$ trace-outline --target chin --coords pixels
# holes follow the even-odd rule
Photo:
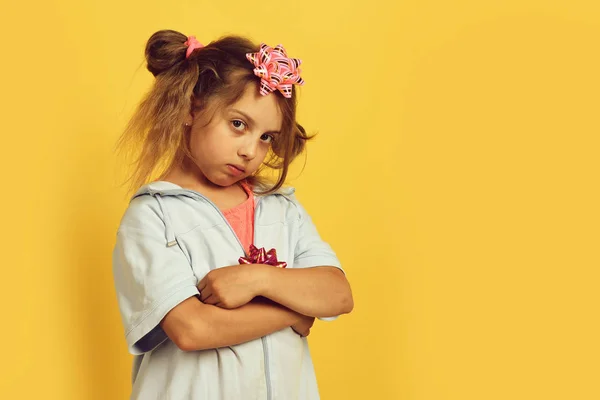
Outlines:
[[[245,179],[245,176],[241,177],[234,177],[226,175],[227,176],[216,178],[207,178],[213,185],[225,188],[235,184],[236,183],[241,180]]]
[[[221,187],[227,187],[235,183],[235,180],[228,179],[230,180],[224,179],[214,180],[210,179],[210,181],[213,185]]]

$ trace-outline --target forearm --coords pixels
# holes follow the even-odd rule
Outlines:
[[[350,286],[343,272],[334,267],[292,268],[277,268],[268,266],[258,266],[263,276],[263,282],[259,294],[304,315],[318,317],[329,317],[349,313],[353,307],[353,301]]]
[[[191,331],[187,350],[200,350],[230,346],[250,341],[291,326],[301,319],[301,315],[294,311],[281,305],[273,303],[267,299],[257,299],[241,307],[229,310],[210,305],[199,303],[198,312],[194,316],[195,322]]]

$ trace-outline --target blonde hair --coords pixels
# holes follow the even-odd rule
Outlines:
[[[171,168],[182,163],[186,157],[191,157],[187,144],[187,131],[184,126],[185,118],[192,112],[209,113],[219,107],[232,104],[240,98],[248,84],[261,81],[253,72],[254,66],[246,58],[246,53],[258,52],[259,47],[247,39],[239,36],[225,36],[193,52],[186,58],[186,35],[172,30],[162,30],[153,34],[148,40],[145,50],[147,68],[155,78],[154,84],[140,103],[117,142],[117,150],[127,160],[132,160],[129,164],[132,169],[124,183],[129,183],[129,192],[132,193],[152,179],[158,173],[161,177]],[[269,155],[259,170],[248,179],[249,184],[266,189],[261,194],[276,192],[284,183],[291,163],[305,148],[306,141],[312,138],[296,121],[296,89],[293,88],[291,98],[286,98],[276,91],[271,94],[276,96],[283,119],[281,133],[273,143]],[[275,183],[260,174],[266,167],[280,172]]]

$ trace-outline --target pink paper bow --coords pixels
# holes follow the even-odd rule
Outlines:
[[[285,262],[277,260],[276,250],[272,249],[267,252],[264,248],[257,249],[252,243],[250,246],[250,253],[249,257],[240,257],[238,261],[241,264],[265,264],[270,265],[281,268],[285,268],[288,264]]]
[[[196,38],[195,36],[189,36],[187,40],[184,44],[188,47],[186,51],[186,58],[188,58],[195,49],[204,47]]]
[[[255,65],[254,74],[261,78],[260,91],[261,95],[266,95],[277,89],[287,98],[291,97],[293,84],[304,85],[304,80],[299,76],[301,60],[287,57],[286,51],[280,43],[273,49],[262,42],[259,52],[246,54],[247,59]]]

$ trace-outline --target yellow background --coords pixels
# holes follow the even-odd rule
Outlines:
[[[595,1],[555,0],[426,0],[349,2],[155,1],[2,1],[1,23],[2,231],[0,398],[7,399],[125,399],[130,391],[130,366],[113,287],[111,257],[115,231],[127,202],[112,148],[134,106],[152,81],[142,64],[144,43],[155,30],[173,28],[206,42],[226,33],[239,33],[270,44],[284,43],[291,56],[303,58],[305,84],[300,99],[300,122],[319,136],[309,147],[307,165],[301,175],[302,158],[289,181],[342,261],[354,289],[356,310],[333,324],[317,323],[310,340],[323,399],[487,400],[526,399],[600,399],[599,256],[600,227],[598,177],[600,86],[600,6]]]

